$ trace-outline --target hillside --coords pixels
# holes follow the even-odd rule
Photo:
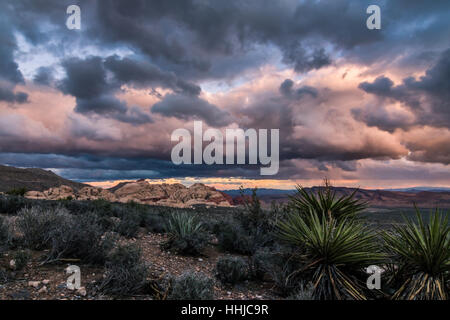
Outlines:
[[[25,188],[28,190],[43,191],[53,187],[58,187],[62,185],[67,185],[77,190],[88,185],[62,178],[51,171],[49,171],[37,168],[29,168],[25,169],[0,165],[0,192],[5,192],[15,188]]]

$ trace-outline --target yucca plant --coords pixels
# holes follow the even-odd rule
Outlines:
[[[392,264],[396,266],[395,271],[397,277],[403,280],[399,289],[393,295],[392,299],[423,300],[443,300],[448,299],[449,295],[446,286],[450,271],[450,229],[448,217],[440,215],[437,209],[431,216],[428,224],[425,223],[419,210],[416,207],[417,223],[405,218],[406,222],[406,226],[394,226],[393,231],[384,233],[384,237],[388,253]]]
[[[166,230],[169,235],[169,240],[162,245],[163,249],[174,249],[177,253],[195,255],[199,255],[208,242],[209,236],[204,227],[202,222],[198,220],[197,216],[183,212],[180,213],[175,213],[170,216],[166,224]]]
[[[336,299],[340,300],[347,299],[363,300],[367,299],[361,278],[365,277],[363,270],[368,266],[382,262],[383,256],[378,247],[376,236],[366,226],[354,219],[345,219],[325,218],[322,213],[311,211],[306,214],[290,213],[286,219],[278,223],[278,236],[287,243],[297,246],[305,262],[305,266],[294,272],[298,274],[304,273],[308,276],[312,275],[313,291],[313,298],[327,300]]]
[[[289,208],[302,214],[307,214],[310,212],[316,212],[321,217],[332,217],[336,219],[349,218],[353,218],[357,216],[357,214],[367,208],[367,203],[358,199],[354,199],[357,189],[354,190],[350,195],[346,196],[337,197],[335,191],[333,191],[331,186],[327,180],[325,180],[325,186],[318,189],[317,194],[305,190],[302,186],[296,185],[297,193],[290,197]]]
[[[166,229],[170,236],[179,237],[185,237],[194,234],[203,230],[203,223],[194,215],[183,212],[181,213],[176,213],[172,214],[168,220],[166,225]]]

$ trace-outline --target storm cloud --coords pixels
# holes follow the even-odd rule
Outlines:
[[[417,0],[380,1],[383,27],[379,30],[368,30],[366,9],[373,1],[323,1],[157,0],[151,1],[77,0],[82,12],[82,30],[68,30],[65,25],[67,7],[72,1],[24,0],[0,4],[0,162],[18,166],[37,166],[54,169],[68,178],[90,181],[94,180],[185,177],[238,177],[258,179],[259,166],[175,166],[170,162],[171,132],[180,127],[191,128],[193,120],[202,120],[210,127],[223,130],[227,127],[280,129],[280,170],[275,179],[320,179],[325,174],[337,179],[354,180],[393,176],[391,166],[398,170],[398,178],[405,179],[415,170],[420,171],[418,176],[437,181],[441,172],[448,170],[450,137],[450,2],[437,0],[431,4]]]

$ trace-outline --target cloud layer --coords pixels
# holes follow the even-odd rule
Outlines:
[[[226,177],[259,179],[259,166],[175,166],[170,162],[171,132],[178,128],[192,129],[194,120],[201,120],[207,128],[280,128],[280,171],[273,179],[312,181],[328,176],[345,183],[379,186],[378,178],[392,186],[391,177],[396,176],[400,181],[408,181],[413,169],[426,185],[444,184],[450,161],[450,3],[437,0],[430,6],[419,0],[379,1],[382,13],[382,30],[368,30],[365,25],[367,7],[372,1],[233,1],[162,1],[79,1],[82,15],[82,30],[68,30],[65,25],[66,9],[70,1],[25,0],[0,5],[0,162],[12,165],[52,168],[67,177],[80,180],[107,180],[141,178]]]

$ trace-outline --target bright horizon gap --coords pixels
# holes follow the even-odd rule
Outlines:
[[[323,186],[323,179],[297,180],[254,179],[230,178],[203,178],[187,177],[185,178],[148,179],[143,179],[152,184],[160,184],[164,183],[171,184],[179,183],[184,185],[189,186],[195,183],[201,183],[215,188],[219,190],[238,190],[242,185],[245,189],[252,188],[267,189],[294,190],[296,185],[301,185],[305,187]],[[368,182],[364,183],[360,181],[338,180],[330,179],[332,185],[336,187],[358,188],[372,190],[383,189],[416,188],[450,188],[450,185],[426,183],[394,184],[388,181],[383,181],[383,183]],[[125,179],[123,180],[87,181],[73,180],[75,181],[85,183],[95,187],[105,188],[104,189],[113,187],[118,184],[124,182],[133,182],[142,179]]]

